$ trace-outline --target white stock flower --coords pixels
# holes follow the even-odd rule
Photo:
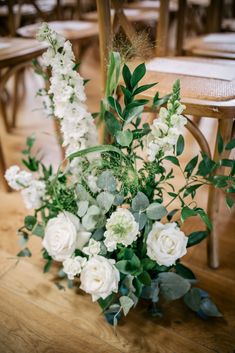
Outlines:
[[[91,233],[85,231],[80,222],[78,217],[69,212],[65,211],[62,212],[56,217],[49,220],[45,229],[45,235],[42,243],[44,247],[52,258],[57,261],[63,261],[72,256],[76,248],[81,250],[84,246],[89,240]]]
[[[148,235],[147,240],[147,254],[151,259],[155,261],[160,265],[170,266],[175,264],[176,260],[180,258],[185,255],[187,251],[186,248],[188,239],[185,235],[179,228],[177,224],[173,222],[173,223],[162,224],[161,222],[154,222],[152,229]]]
[[[87,260],[84,258],[80,256],[75,256],[77,257],[67,258],[63,263],[63,272],[67,274],[68,278],[68,279],[73,280],[76,275],[80,274]]]
[[[111,216],[107,221],[106,226],[106,230],[104,234],[105,239],[104,243],[108,250],[108,251],[112,251],[116,249],[117,244],[122,244],[126,246],[130,245],[137,239],[137,235],[139,231],[139,226],[131,212],[127,209],[122,208],[118,208],[117,211],[113,212]]]
[[[45,195],[46,186],[44,182],[39,180],[32,180],[29,185],[28,187],[24,188],[21,192],[22,197],[26,208],[29,209],[36,208],[36,209],[41,207],[42,204],[42,200]]]
[[[95,301],[100,298],[104,299],[110,295],[113,292],[118,293],[118,284],[120,280],[120,276],[119,272],[115,266],[115,260],[105,259],[107,258],[97,255],[87,261],[83,268],[80,276],[81,284],[80,288],[92,296],[92,300]]]
[[[29,185],[33,178],[32,174],[26,171],[21,171],[19,167],[15,165],[7,169],[5,173],[5,178],[10,187],[15,190],[20,190]]]
[[[83,253],[89,256],[90,257],[97,255],[98,255],[101,249],[101,247],[100,242],[93,239],[90,239],[88,245],[82,249]]]
[[[168,101],[167,108],[163,107],[160,108],[159,115],[158,119],[155,119],[150,127],[151,129],[150,133],[146,136],[146,144],[148,160],[152,162],[156,159],[157,155],[162,151],[165,155],[172,154],[174,150],[174,146],[176,145],[177,141],[183,127],[187,123],[187,119],[183,116],[181,114],[185,108],[179,101],[175,101],[174,106],[176,106],[174,113],[170,111],[173,107],[172,103]]]

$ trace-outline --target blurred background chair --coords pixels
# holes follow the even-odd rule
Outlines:
[[[5,32],[9,37],[0,37],[0,99],[1,109],[0,130],[0,169],[1,178],[4,173],[6,165],[3,147],[3,140],[8,138],[12,128],[15,127],[18,105],[19,107],[19,94],[20,78],[24,69],[30,65],[32,59],[36,58],[42,54],[46,47],[45,45],[34,40],[14,38],[16,26],[15,25],[15,11],[12,1],[6,2],[0,2],[0,9],[8,9],[7,15],[8,13],[7,21],[5,25]],[[13,78],[14,82],[10,94],[7,86],[8,82]],[[5,189],[8,190],[6,183],[4,182]]]
[[[157,29],[157,46],[156,51],[157,57],[147,62],[147,75],[145,80],[143,80],[143,84],[151,82],[159,82],[158,89],[162,96],[170,92],[173,83],[178,77],[181,81],[182,92],[181,90],[182,102],[186,104],[186,114],[201,117],[207,117],[217,119],[218,123],[218,128],[226,144],[232,135],[233,121],[235,114],[235,67],[233,61],[210,60],[203,58],[185,57],[171,58],[160,58],[160,56],[164,56],[167,51],[169,20],[169,1],[165,0],[160,3],[158,24]],[[112,25],[112,14],[109,0],[97,0],[97,4],[100,33],[100,50],[101,64],[103,72],[103,82],[105,82],[107,59],[108,61],[108,48],[112,48],[112,40],[115,29]],[[219,204],[219,195],[214,189],[210,188],[208,199],[208,213],[214,224],[214,229],[210,234],[208,244],[208,261],[210,266],[214,268],[219,267],[219,258],[218,253],[219,242],[218,235],[216,231],[216,221],[218,220]],[[196,126],[188,118],[188,127],[194,135],[200,146],[209,156],[213,154],[214,160],[218,159],[218,152],[214,147],[209,148],[205,138]],[[128,19],[121,7],[120,1],[113,0],[111,3],[115,9],[122,13],[122,22],[128,23]],[[155,93],[155,89],[150,89],[146,93],[141,95],[141,98],[153,98]],[[183,25],[181,19],[182,6],[180,6],[178,16],[178,28]],[[130,37],[130,27],[126,26],[126,33],[128,38],[133,37],[132,33]]]

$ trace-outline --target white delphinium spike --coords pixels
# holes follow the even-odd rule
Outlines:
[[[47,42],[49,46],[46,53],[43,54],[43,60],[45,65],[51,67],[50,87],[48,92],[53,98],[55,116],[61,120],[61,129],[63,136],[63,145],[66,149],[66,156],[67,156],[74,152],[94,145],[98,143],[98,134],[92,117],[84,103],[86,99],[84,88],[84,81],[83,79],[76,70],[75,58],[72,49],[71,43],[49,28],[47,24],[43,23],[38,32],[37,37],[38,40]],[[75,167],[77,162],[73,161],[72,165]]]

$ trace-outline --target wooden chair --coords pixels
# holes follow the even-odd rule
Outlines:
[[[222,11],[223,1],[219,0],[211,1],[208,10],[208,20],[207,29],[210,34],[200,36],[195,38],[191,38],[185,42],[184,37],[184,27],[187,14],[187,0],[179,0],[178,24],[177,37],[177,47],[176,51],[177,55],[183,55],[204,57],[208,57],[226,59],[235,60],[235,34],[231,33],[218,33],[221,28],[222,19],[221,15]]]
[[[217,119],[218,126],[225,143],[231,138],[232,133],[233,119],[235,116],[235,80],[225,80],[201,75],[201,77],[194,76],[195,60],[204,68],[204,72],[210,70],[211,64],[219,65],[221,69],[224,68],[224,61],[217,61],[194,58],[186,58],[168,58],[172,61],[165,68],[164,72],[160,72],[162,65],[161,58],[157,58],[149,62],[147,67],[151,68],[148,72],[144,84],[148,82],[159,82],[158,89],[161,95],[169,93],[173,82],[178,78],[181,80],[182,92],[182,101],[186,106],[186,114],[202,117],[207,117]],[[112,37],[111,12],[109,0],[97,0],[97,7],[99,16],[100,42],[100,49],[101,63],[103,74],[103,82],[105,83],[107,59],[108,59],[108,51]],[[168,13],[169,0],[161,1],[160,14],[157,33],[161,46],[157,48],[157,54],[163,56],[166,51],[168,24]],[[208,259],[209,265],[213,268],[219,267],[219,236],[214,226],[214,230],[210,233],[208,243]],[[217,149],[211,151],[205,138],[195,124],[188,119],[188,128],[193,134],[202,149],[210,156],[213,154],[214,160],[218,159]],[[219,203],[218,194],[214,189],[210,188],[208,202],[208,214],[214,223],[218,218]],[[175,73],[172,71],[172,67],[178,64],[181,59],[181,71],[184,66],[182,63],[187,62],[192,64],[192,69],[189,75],[187,72]],[[152,99],[155,91],[150,89],[140,97],[142,98]],[[225,61],[231,72],[234,72],[234,62]]]
[[[5,38],[0,38],[0,95],[1,113],[2,117],[0,120],[0,169],[1,178],[5,171],[5,167],[4,154],[2,148],[3,143],[1,141],[6,140],[8,137],[10,131],[10,127],[14,124],[14,120],[16,117],[16,110],[19,104],[17,90],[18,88],[16,79],[15,84],[13,95],[13,110],[11,120],[7,113],[7,105],[9,105],[5,98],[6,96],[5,92],[6,85],[10,78],[16,74],[21,70],[26,67],[30,64],[32,59],[37,57],[41,55],[46,48],[45,45],[35,40],[31,40],[16,38],[7,38],[3,37]],[[4,183],[5,189],[8,190],[6,183]]]

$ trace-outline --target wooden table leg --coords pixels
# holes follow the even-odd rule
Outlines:
[[[208,215],[211,220],[213,224],[213,228],[209,235],[208,242],[208,265],[212,268],[219,268],[219,236],[218,231],[216,225],[217,220],[218,222],[219,212],[219,207],[220,201],[219,203],[220,196],[219,191],[213,187],[210,187],[208,197]],[[219,119],[218,122],[218,131],[220,131],[222,137],[225,145],[231,139],[232,133],[233,123],[233,119]],[[215,146],[214,157],[215,161],[221,158],[225,158],[229,156],[229,151],[225,151],[222,155],[219,156],[217,146]],[[224,173],[224,170],[219,171]]]

